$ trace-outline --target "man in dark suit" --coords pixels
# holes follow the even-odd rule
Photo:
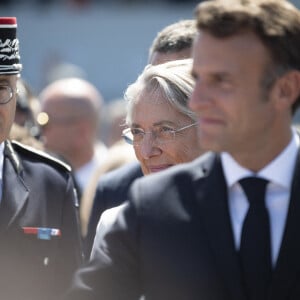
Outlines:
[[[101,177],[95,194],[93,206],[90,217],[87,236],[84,240],[84,250],[86,258],[89,257],[99,219],[105,210],[122,204],[127,198],[128,191],[133,181],[143,175],[140,165],[137,161],[136,163],[131,163]],[[195,20],[191,20],[182,20],[171,24],[162,29],[157,35],[153,41],[149,51],[149,63],[154,65],[166,62],[172,60],[190,58],[192,50],[192,44],[197,32]]]
[[[16,18],[0,18],[0,159],[0,238],[1,242],[0,253],[0,298],[8,300],[22,299],[27,300],[55,299],[67,286],[75,269],[79,266],[82,259],[79,235],[77,199],[70,173],[70,168],[66,165],[30,148],[17,143],[8,141],[9,132],[13,122],[16,106],[17,82],[21,68],[16,31],[17,27]]]
[[[262,299],[277,300],[300,299],[300,237],[298,230],[300,225],[299,184],[300,165],[299,136],[291,127],[291,118],[300,101],[300,12],[287,1],[270,0],[232,1],[214,0],[200,3],[196,11],[199,34],[195,41],[193,54],[194,62],[192,72],[197,82],[189,104],[199,117],[199,138],[204,149],[213,150],[191,163],[175,167],[163,172],[137,180],[130,191],[129,201],[120,212],[116,221],[99,244],[95,245],[95,254],[92,260],[76,274],[73,287],[67,299],[138,299],[142,294],[147,299],[255,300]],[[246,181],[257,186],[249,191],[246,187]],[[256,192],[255,198],[261,198],[256,203],[250,192]]]

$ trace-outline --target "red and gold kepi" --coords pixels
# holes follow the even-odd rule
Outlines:
[[[20,63],[19,45],[19,41],[17,37],[17,21],[16,17],[0,17],[0,74],[19,74],[22,69],[22,65]]]

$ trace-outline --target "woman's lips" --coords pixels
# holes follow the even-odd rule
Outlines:
[[[173,165],[167,164],[168,165],[164,164],[166,165],[149,166],[148,165],[148,169],[149,169],[151,173],[158,172],[159,172],[168,168],[172,166]]]

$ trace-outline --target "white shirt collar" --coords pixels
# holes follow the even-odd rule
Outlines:
[[[290,188],[291,184],[296,160],[299,149],[300,142],[299,137],[295,129],[292,128],[292,136],[291,140],[285,149],[272,161],[255,175],[267,179],[272,182],[286,188]],[[240,179],[248,176],[252,176],[255,174],[253,172],[243,167],[236,162],[230,154],[223,152],[221,154],[221,158],[225,177],[228,187],[230,187],[240,180]]]

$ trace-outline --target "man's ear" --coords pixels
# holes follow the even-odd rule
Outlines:
[[[276,104],[278,108],[283,109],[281,108],[291,107],[300,95],[300,72],[296,70],[291,70],[279,78],[275,84],[274,88],[272,92],[273,94],[276,98]]]

